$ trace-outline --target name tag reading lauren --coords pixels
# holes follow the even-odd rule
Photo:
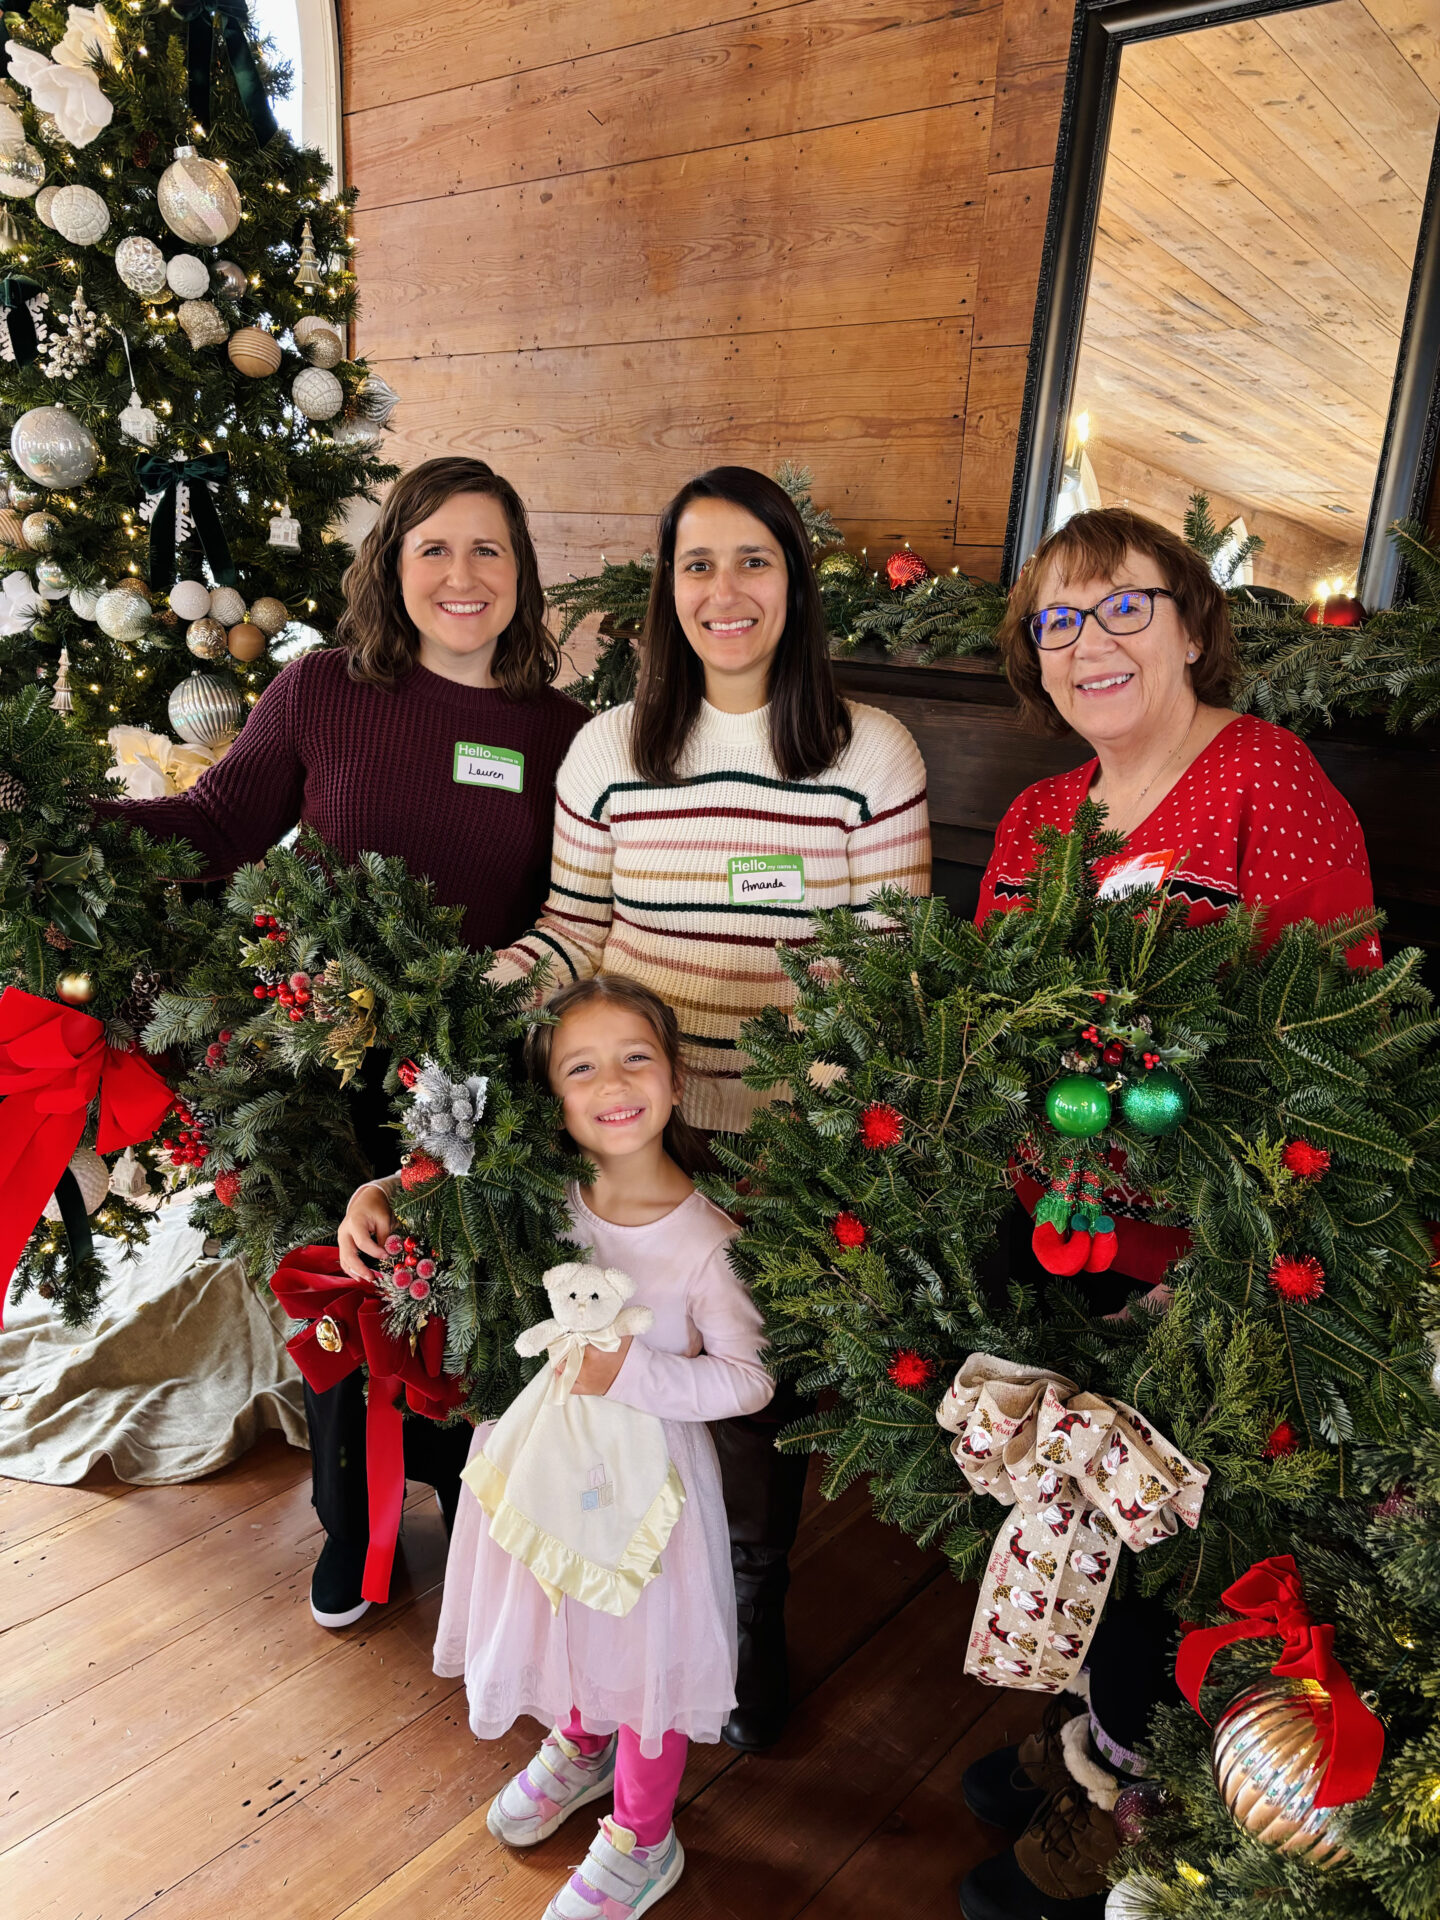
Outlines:
[[[736,856],[729,859],[728,867],[731,904],[749,904],[770,900],[796,903],[803,902],[805,895],[803,856],[788,854],[763,856]]]
[[[453,779],[456,783],[498,788],[515,793],[523,792],[524,781],[524,755],[518,751],[474,743],[457,742],[454,751]]]

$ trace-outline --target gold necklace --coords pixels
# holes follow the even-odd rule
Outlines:
[[[1191,735],[1199,712],[1200,704],[1198,698],[1185,734],[1175,748],[1168,754],[1138,793],[1132,805],[1134,809],[1138,809],[1151,788],[1170,763],[1186,746]],[[1106,821],[1111,830],[1123,831],[1127,836],[1144,817],[1137,812],[1130,826],[1122,830],[1113,827],[1113,822]]]

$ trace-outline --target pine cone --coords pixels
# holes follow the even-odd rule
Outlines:
[[[131,990],[119,1009],[120,1017],[134,1029],[137,1035],[149,1022],[153,1015],[155,1004],[162,989],[162,982],[159,974],[143,966],[137,968],[132,975]]]
[[[0,771],[0,811],[11,812],[20,812],[28,796],[26,787],[12,772]]]
[[[45,927],[43,936],[46,942],[54,949],[61,952],[69,951],[73,944],[70,938],[63,933],[53,921]]]

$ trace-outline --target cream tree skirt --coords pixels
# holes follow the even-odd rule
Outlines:
[[[189,1481],[228,1465],[273,1427],[297,1448],[308,1445],[301,1378],[284,1347],[285,1317],[274,1303],[247,1285],[238,1262],[204,1258],[202,1235],[187,1224],[184,1202],[160,1209],[148,1245],[132,1263],[98,1240],[109,1276],[100,1313],[88,1330],[68,1329],[48,1303],[33,1293],[9,1307],[0,1341],[0,1477],[71,1485],[106,1458],[123,1482],[152,1485]]]

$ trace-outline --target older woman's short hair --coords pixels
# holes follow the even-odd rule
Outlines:
[[[1152,584],[1165,587],[1174,595],[1177,614],[1199,656],[1190,669],[1191,683],[1201,703],[1226,705],[1242,674],[1225,595],[1202,557],[1174,533],[1153,520],[1125,508],[1105,508],[1079,513],[1041,543],[1013,586],[997,638],[1008,680],[1019,698],[1025,721],[1032,729],[1060,736],[1070,731],[1043,687],[1039,655],[1027,625],[1040,604],[1040,585],[1052,563],[1062,582],[1117,576],[1131,550],[1154,562],[1158,575]]]

